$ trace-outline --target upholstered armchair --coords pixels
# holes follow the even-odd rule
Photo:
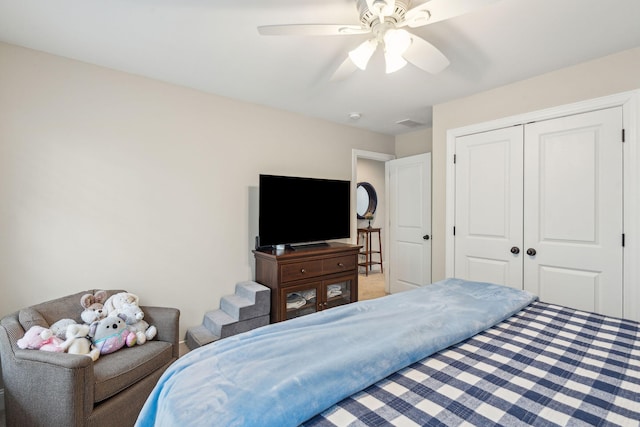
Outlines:
[[[156,338],[141,345],[122,349],[110,354],[100,356],[96,362],[84,355],[56,353],[18,348],[17,342],[32,325],[40,325],[46,327],[63,318],[71,318],[81,323],[81,296],[96,290],[88,290],[20,310],[3,318],[0,322],[0,352],[5,393],[6,426],[116,426],[133,425],[146,399],[166,368],[178,358],[179,310],[172,308],[142,306],[146,321],[159,329]],[[124,291],[112,290],[107,291],[109,295]]]

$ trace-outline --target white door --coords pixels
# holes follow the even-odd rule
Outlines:
[[[523,234],[522,190],[523,172],[522,167],[523,145],[523,130],[521,125],[457,138],[456,143],[455,256],[455,277],[471,280],[495,283],[522,289],[522,258],[521,254]]]
[[[389,191],[389,293],[396,293],[431,283],[431,153],[418,155],[389,161],[385,165]]]
[[[525,289],[535,293],[544,301],[614,316],[622,317],[623,251],[622,241],[623,227],[623,149],[621,137],[622,121],[622,108],[618,107],[530,124],[525,127],[524,246],[524,277]]]
[[[455,237],[454,271],[456,277],[499,283],[527,290],[539,296],[542,301],[615,316],[622,316],[623,274],[623,187],[622,183],[623,151],[621,136],[622,124],[622,109],[617,107],[456,138]]]

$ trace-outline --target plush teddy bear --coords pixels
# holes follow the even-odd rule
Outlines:
[[[22,349],[35,349],[52,352],[63,352],[65,348],[62,348],[62,340],[55,336],[51,330],[34,324],[30,329],[26,331],[25,335],[17,341],[17,346]]]
[[[134,294],[126,292],[120,292],[109,297],[104,303],[104,309],[106,312],[106,316],[110,315],[120,308],[125,304],[134,304],[139,305],[139,297]]]
[[[66,339],[62,346],[69,354],[78,354],[85,355],[92,358],[93,362],[97,360],[100,354],[100,351],[92,345],[92,343],[88,337],[90,329],[90,325],[80,324],[71,324],[67,326]]]
[[[120,305],[120,308],[109,314],[125,315],[124,319],[128,329],[136,335],[138,345],[142,345],[148,340],[153,339],[157,333],[157,328],[154,326],[150,326],[144,319],[144,312],[136,303],[125,303]]]
[[[90,326],[89,335],[95,347],[99,350],[100,354],[107,354],[112,353],[125,346],[130,347],[136,345],[136,335],[127,329],[123,314],[116,316],[110,316],[94,322]]]
[[[81,306],[85,309],[81,314],[81,318],[84,323],[89,325],[90,324],[106,317],[107,313],[104,309],[104,303],[107,299],[107,292],[103,290],[99,290],[92,294],[84,294],[81,298]]]

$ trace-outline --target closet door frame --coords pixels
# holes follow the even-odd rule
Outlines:
[[[454,276],[455,243],[453,232],[455,224],[455,168],[454,159],[456,138],[467,135],[512,126],[607,108],[623,106],[623,123],[625,142],[623,143],[624,169],[623,177],[624,183],[623,195],[624,199],[624,225],[625,241],[623,265],[623,318],[640,321],[640,258],[640,147],[640,90],[627,92],[513,116],[453,129],[447,130],[446,201],[445,238],[445,273],[448,278]]]

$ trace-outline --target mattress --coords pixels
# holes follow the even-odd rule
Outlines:
[[[404,368],[360,392],[345,399],[306,422],[303,426],[456,426],[463,425],[486,426],[498,425],[511,426],[640,426],[640,328],[638,323],[567,308],[536,301],[519,312],[498,324],[460,343]]]

